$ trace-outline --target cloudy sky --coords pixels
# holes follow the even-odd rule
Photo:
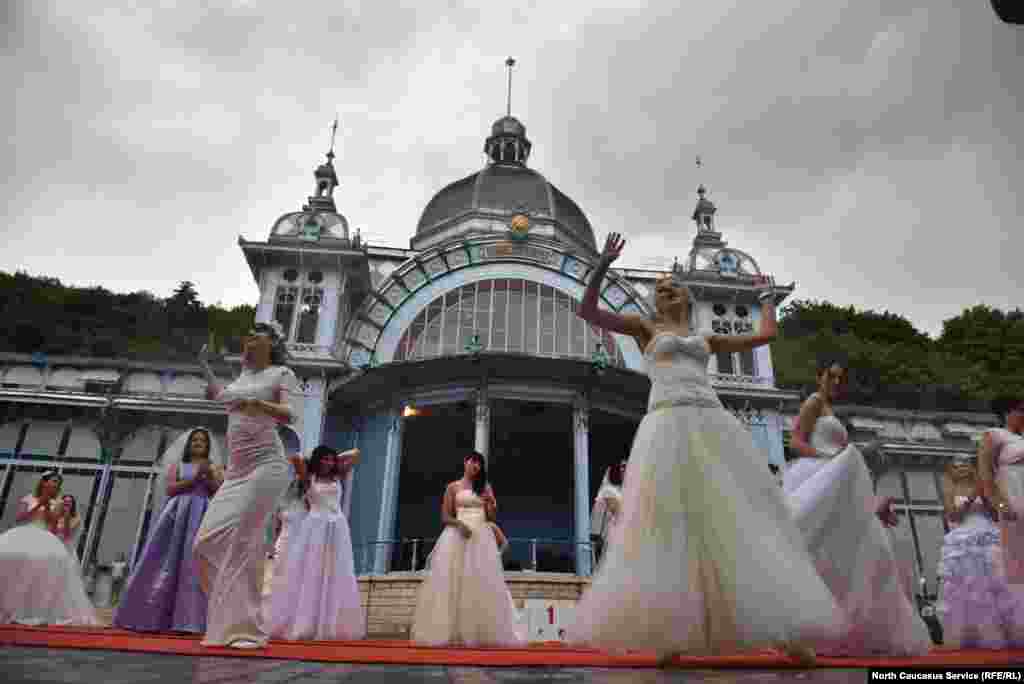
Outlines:
[[[99,284],[116,291],[148,290],[165,297],[181,279],[192,279],[205,302],[254,303],[257,293],[236,239],[264,240],[276,216],[299,208],[313,187],[311,173],[327,148],[330,122],[338,114],[339,208],[371,243],[406,247],[424,205],[437,190],[483,166],[482,140],[505,106],[504,57],[516,56],[512,107],[534,144],[531,164],[581,205],[601,238],[612,229],[628,236],[622,265],[641,267],[686,254],[695,229],[689,221],[698,180],[708,184],[728,243],[751,253],[782,282],[797,281],[798,296],[904,314],[923,331],[940,333],[942,321],[973,303],[1017,307],[1024,280],[1024,29],[1003,25],[982,0],[884,0],[663,3],[462,2],[149,2],[146,9],[109,2],[18,0],[5,4],[0,76],[10,104],[0,110],[8,141],[0,162],[3,173],[0,270],[45,274],[75,285]],[[693,160],[699,153],[706,163],[699,176]]]

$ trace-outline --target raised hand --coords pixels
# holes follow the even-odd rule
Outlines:
[[[205,343],[198,353],[198,360],[201,365],[206,366],[209,364],[210,354],[209,345]]]
[[[608,235],[606,239],[605,245],[601,253],[601,260],[608,264],[612,263],[620,256],[625,243],[625,239],[622,239],[621,234],[612,232]]]

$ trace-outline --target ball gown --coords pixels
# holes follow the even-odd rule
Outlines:
[[[903,573],[893,552],[891,537],[875,513],[876,504],[871,477],[861,453],[854,445],[848,445],[848,434],[841,421],[833,414],[817,419],[809,443],[822,456],[817,458],[801,457],[792,462],[785,472],[784,489],[793,511],[793,518],[801,531],[822,577],[844,612],[846,625],[841,639],[819,647],[820,652],[838,655],[861,655],[875,653],[914,655],[927,653],[932,645],[927,627],[907,596]]]
[[[420,588],[413,621],[412,641],[426,645],[513,646],[522,644],[523,636],[514,604],[505,580],[500,556],[495,537],[488,524],[482,499],[471,490],[461,490],[455,496],[457,519],[467,524],[473,532],[467,540],[456,527],[445,526],[429,558],[427,574]]]
[[[937,612],[943,627],[943,645],[955,648],[977,648],[992,649],[1019,648],[1024,645],[1021,635],[1022,619],[1020,602],[1008,585],[1004,571],[999,529],[986,513],[980,502],[974,501],[963,520],[945,535],[938,570],[941,581],[941,589]]]
[[[660,332],[644,351],[652,386],[648,410],[635,435],[624,486],[622,514],[614,540],[576,610],[576,620],[568,631],[569,641],[607,648],[656,650],[662,657],[677,653],[726,653],[798,642],[810,643],[837,635],[841,619],[833,597],[817,573],[780,490],[764,463],[765,455],[755,447],[750,432],[720,402],[709,381],[707,367],[711,351],[707,337]]]
[[[306,497],[310,511],[288,524],[290,530],[277,563],[283,564],[283,571],[275,574],[269,605],[268,630],[273,637],[289,640],[354,640],[365,638],[366,627],[355,570],[351,537],[348,520],[341,510],[342,486],[338,480],[322,481],[313,476]]]
[[[207,625],[207,597],[201,590],[193,553],[193,545],[211,498],[210,489],[205,482],[199,482],[191,488],[167,499],[163,506],[123,591],[113,619],[113,625],[126,629],[145,632],[174,631],[196,633],[204,633]],[[188,480],[195,476],[196,466],[188,461],[169,465],[176,470],[177,480]]]
[[[99,619],[85,590],[80,565],[62,540],[48,529],[44,511],[36,511],[32,519],[0,535],[0,577],[4,578],[0,586],[0,623],[18,623],[30,625],[54,624],[99,625]],[[30,494],[19,501],[19,513],[34,509],[38,500]],[[55,511],[59,503],[52,499],[51,505]]]

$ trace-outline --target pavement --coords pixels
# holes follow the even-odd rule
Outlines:
[[[754,671],[732,670],[691,670],[615,669],[552,667],[477,667],[337,664],[256,658],[203,657],[109,651],[15,647],[0,647],[0,680],[5,684],[37,683],[100,684],[141,684],[153,682],[170,682],[174,684],[324,684],[337,682],[347,684],[407,684],[423,682],[434,684],[645,684],[714,682],[718,684],[764,684],[788,682],[803,684],[862,684],[868,680],[864,669],[770,670]]]

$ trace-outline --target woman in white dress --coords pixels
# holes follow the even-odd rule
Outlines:
[[[690,333],[690,294],[677,276],[659,279],[655,292],[656,318],[619,314],[598,308],[598,295],[608,269],[624,245],[615,232],[609,236],[578,313],[591,324],[633,337],[642,349],[652,383],[648,411],[637,430],[629,458],[618,537],[578,605],[569,640],[603,647],[656,650],[666,665],[676,653],[713,654],[775,646],[806,663],[815,658],[809,643],[835,634],[841,619],[831,594],[817,574],[780,491],[764,464],[765,456],[755,446],[747,429],[720,402],[710,383],[706,369],[711,353],[749,350],[772,341],[776,332],[774,288],[764,279],[759,333],[743,336],[699,335]]]
[[[313,450],[309,466],[310,478],[304,496],[309,512],[292,525],[287,544],[279,561],[285,568],[275,578],[270,604],[269,631],[272,636],[288,640],[353,640],[365,638],[366,629],[355,571],[349,522],[341,509],[344,481],[349,471],[358,461],[361,452],[355,449],[340,453],[324,444]]]
[[[599,488],[591,514],[591,538],[600,544],[600,552],[598,562],[606,556],[609,547],[614,541],[614,534],[621,519],[623,496],[623,485],[626,462],[622,461],[611,466],[606,470],[601,484]]]
[[[994,503],[999,514],[1007,577],[1015,593],[1024,593],[1024,400],[1015,398],[997,401],[994,409],[1004,417],[1004,428],[991,429],[984,434],[978,452],[978,472],[983,494]]]
[[[58,497],[62,482],[61,476],[54,470],[43,474],[33,494],[19,500],[16,521],[21,524],[0,536],[0,623],[100,625],[93,606],[85,591],[79,564],[62,540],[52,532],[63,513]]]
[[[907,596],[900,568],[893,552],[890,536],[880,519],[871,476],[861,452],[849,442],[847,431],[832,409],[832,402],[841,394],[848,372],[842,363],[829,360],[821,364],[818,374],[818,391],[806,400],[802,406],[792,443],[799,456],[787,468],[784,478],[784,490],[792,508],[794,519],[805,538],[822,577],[843,609],[847,625],[841,639],[823,648],[833,655],[862,655],[880,653],[899,655],[921,655],[931,650],[931,640],[925,624]]]
[[[269,597],[277,577],[283,574],[286,564],[283,559],[288,546],[291,529],[308,513],[304,495],[308,473],[306,460],[302,457],[300,440],[293,427],[281,425],[278,431],[285,449],[289,466],[289,485],[280,499],[268,524],[271,547],[268,561],[265,566],[263,592],[265,611],[270,609]]]
[[[288,483],[288,466],[276,425],[292,421],[291,399],[297,389],[297,376],[284,364],[286,355],[280,324],[257,323],[245,340],[242,373],[233,383],[222,389],[206,363],[206,349],[200,354],[210,387],[207,395],[227,405],[229,461],[224,480],[209,505],[194,544],[194,551],[201,587],[209,598],[206,633],[201,645],[257,649],[266,645],[267,636],[262,623],[262,587],[267,548],[266,525]]]
[[[443,500],[441,515],[444,528],[428,561],[428,573],[420,588],[413,622],[412,639],[415,643],[434,646],[448,645],[477,646],[514,646],[523,642],[518,630],[516,610],[506,583],[495,535],[489,523],[496,518],[496,499],[487,478],[483,456],[473,451],[464,461],[464,477],[447,485]]]

